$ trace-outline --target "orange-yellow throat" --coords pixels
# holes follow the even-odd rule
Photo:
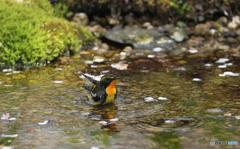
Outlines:
[[[107,96],[106,102],[105,103],[115,102],[113,101],[115,101],[115,97],[116,91],[115,84],[116,80],[115,80],[111,82],[109,86],[108,86],[106,90]]]

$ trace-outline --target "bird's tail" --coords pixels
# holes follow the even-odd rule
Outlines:
[[[99,81],[95,80],[88,76],[82,73],[80,74],[82,75],[86,78],[91,82],[95,84]]]

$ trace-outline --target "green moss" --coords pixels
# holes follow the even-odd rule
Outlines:
[[[45,60],[52,61],[51,60],[69,50],[76,51],[80,49],[83,42],[87,44],[95,39],[92,34],[88,32],[85,28],[81,27],[74,23],[69,22],[61,18],[55,17],[56,12],[47,0],[23,1],[23,3],[18,3],[13,0],[0,0],[0,22],[1,26],[0,31],[0,64],[4,64],[13,65],[18,62],[26,64],[27,63],[31,64],[36,62],[47,61]]]

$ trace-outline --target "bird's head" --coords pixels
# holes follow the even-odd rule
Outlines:
[[[115,76],[111,74],[107,74],[103,76],[100,81],[100,85],[105,88],[106,88],[111,85],[113,87],[115,87],[115,83],[117,79],[121,79],[120,78]]]

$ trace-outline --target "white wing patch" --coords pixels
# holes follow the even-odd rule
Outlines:
[[[98,94],[91,93],[92,97],[96,97],[97,95]]]

